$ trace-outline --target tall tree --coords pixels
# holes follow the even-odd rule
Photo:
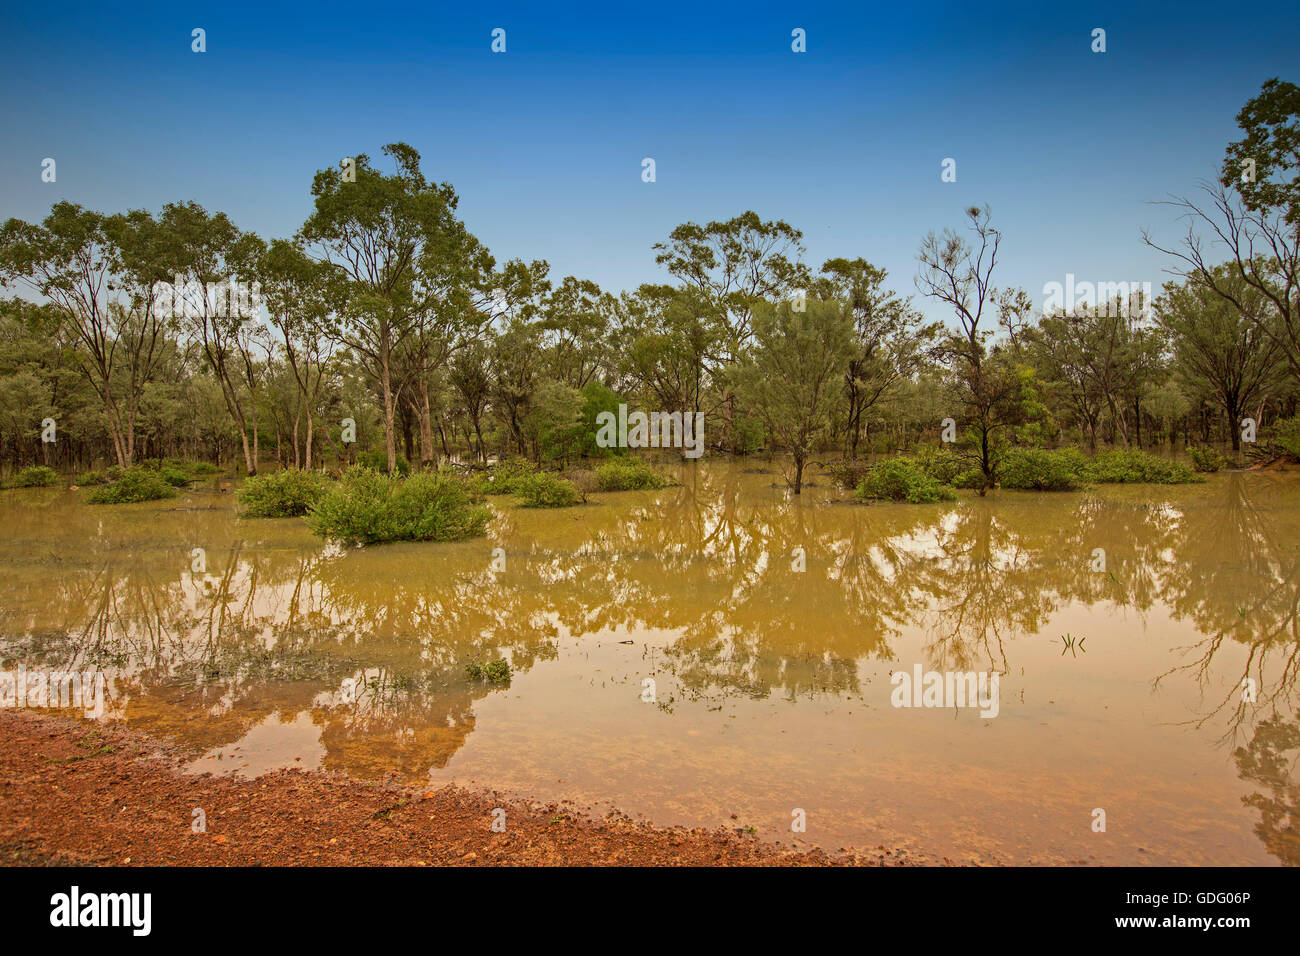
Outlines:
[[[774,307],[763,304],[756,307],[753,318],[755,347],[736,370],[737,388],[762,419],[773,442],[791,453],[794,469],[791,484],[794,494],[801,494],[804,468],[810,455],[817,449],[830,424],[831,416],[844,401],[843,381],[854,350],[852,322],[839,303],[807,300],[803,311],[796,311],[789,301]]]
[[[396,417],[402,389],[430,369],[429,349],[441,349],[472,314],[474,297],[481,294],[492,259],[454,215],[458,200],[449,183],[431,184],[420,171],[420,154],[406,143],[394,143],[382,147],[397,169],[390,175],[373,168],[366,154],[358,155],[348,170],[330,168],[316,172],[312,188],[316,207],[301,229],[301,237],[318,259],[336,267],[342,281],[342,306],[336,329],[339,338],[360,357],[379,394],[389,471],[396,468]]]

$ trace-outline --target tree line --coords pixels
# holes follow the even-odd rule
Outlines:
[[[0,238],[0,462],[11,469],[34,463],[72,469],[174,456],[241,466],[316,469],[374,448],[387,466],[518,456],[557,464],[595,453],[596,416],[619,405],[705,414],[708,448],[733,455],[771,447],[792,455],[796,491],[813,456],[892,451],[937,439],[947,419],[957,427],[960,448],[994,484],[1000,450],[1015,444],[1160,447],[1219,442],[1238,450],[1246,417],[1263,427],[1296,414],[1300,380],[1300,87],[1271,79],[1237,116],[1244,136],[1230,145],[1206,200],[1172,199],[1191,223],[1180,244],[1159,245],[1178,274],[1150,302],[1128,299],[1041,310],[1026,291],[998,284],[1002,238],[987,207],[967,209],[965,227],[929,233],[917,249],[916,291],[943,307],[951,322],[929,322],[881,269],[859,256],[806,265],[800,230],[749,211],[728,220],[681,224],[651,250],[666,280],[615,294],[579,276],[554,277],[546,260],[498,262],[459,217],[454,187],[426,179],[418,152],[402,142],[384,146],[385,170],[362,154],[314,174],[314,210],[293,237],[266,240],[192,201],[108,215],[59,201],[38,224],[9,218]],[[241,307],[210,289],[258,289],[257,308]]]

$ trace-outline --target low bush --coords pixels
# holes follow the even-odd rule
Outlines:
[[[618,491],[652,489],[659,489],[669,485],[669,479],[647,463],[632,458],[626,458],[608,461],[599,465],[595,470],[596,488],[601,491]]]
[[[58,472],[46,466],[35,466],[24,469],[17,473],[12,482],[12,486],[21,488],[44,487],[50,487],[56,484],[59,479]]]
[[[1203,480],[1185,463],[1159,457],[1137,449],[1114,449],[1099,452],[1086,464],[1085,473],[1086,480],[1098,483],[1134,483],[1185,484]]]
[[[494,464],[489,468],[485,478],[485,494],[517,494],[520,483],[536,474],[537,470],[533,464],[523,459],[509,459]]]
[[[316,471],[288,470],[275,473],[261,474],[247,478],[235,494],[245,517],[293,517],[306,515],[332,487],[333,483],[324,475]]]
[[[840,459],[826,464],[826,472],[834,484],[843,489],[855,489],[862,481],[870,469],[870,465],[866,460],[850,459]]]
[[[573,506],[582,498],[573,483],[549,472],[536,472],[514,482],[515,492],[524,507],[537,508],[552,508]]]
[[[90,503],[99,504],[129,503],[162,499],[172,497],[177,494],[175,487],[167,483],[158,472],[140,467],[134,467],[120,473],[120,477],[109,484],[100,486],[91,491],[87,499]]]
[[[955,494],[951,488],[930,477],[916,460],[902,457],[885,460],[873,465],[854,493],[859,500],[882,499],[915,503],[935,502],[955,499]]]
[[[466,666],[466,676],[472,680],[484,680],[490,683],[499,684],[509,684],[512,678],[512,669],[509,661],[505,659],[497,659],[484,663],[472,662]]]
[[[1010,448],[999,465],[999,482],[1003,488],[1048,491],[1077,490],[1086,483],[1085,471],[1088,461],[1083,453],[1074,448],[1051,450],[1036,448]]]
[[[75,476],[72,483],[78,486],[93,486],[105,484],[110,480],[106,474],[94,470],[90,470],[79,474]]]
[[[1188,454],[1191,459],[1194,470],[1200,473],[1210,473],[1219,471],[1226,463],[1226,459],[1217,449],[1210,447],[1188,447]]]
[[[403,478],[387,476],[363,465],[357,465],[345,472],[338,484],[327,491],[307,514],[308,525],[320,536],[353,544],[369,544],[400,540],[451,541],[480,536],[485,532],[491,513],[463,482],[444,474],[426,472]]]

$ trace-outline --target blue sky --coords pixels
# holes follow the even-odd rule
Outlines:
[[[964,206],[988,203],[1005,241],[998,285],[1021,285],[1039,302],[1045,281],[1163,281],[1168,262],[1141,244],[1142,226],[1171,241],[1181,233],[1172,210],[1149,204],[1214,174],[1243,103],[1272,75],[1300,82],[1300,8],[1198,3],[1130,4],[784,4],[472,5],[339,3],[175,4],[25,6],[0,12],[0,217],[40,218],[60,198],[110,212],[192,198],[266,237],[293,234],[310,210],[311,174],[341,158],[404,139],[422,152],[426,174],[456,186],[465,223],[498,257],[547,258],[556,278],[575,273],[614,291],[664,279],[650,248],[680,222],[727,218],[748,209],[802,228],[811,265],[833,256],[862,256],[888,269],[895,288],[912,295],[916,247],[926,231],[960,223]],[[1107,53],[1090,52],[1094,27],[1107,29]],[[39,180],[44,157],[57,159],[57,183]],[[791,29],[806,30],[808,52],[791,53]],[[507,53],[491,53],[491,30],[506,29]],[[207,53],[190,52],[194,27],[206,29]],[[957,183],[939,180],[944,157],[957,161]],[[656,159],[657,182],[641,182],[641,159]]]

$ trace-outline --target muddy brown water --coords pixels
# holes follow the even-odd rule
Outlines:
[[[761,837],[838,847],[902,846],[917,856],[962,862],[1300,864],[1300,723],[1295,706],[1300,640],[1300,475],[1222,474],[1194,487],[1105,487],[1069,494],[1002,493],[939,505],[854,504],[819,476],[800,499],[787,494],[778,471],[704,462],[682,468],[678,488],[603,495],[576,509],[526,510],[498,497],[488,537],[468,542],[345,549],[320,543],[298,519],[239,520],[232,497],[202,485],[171,501],[124,506],[87,506],[83,491],[33,489],[0,493],[0,668],[97,670],[109,678],[108,716],[176,741],[196,769],[254,775],[278,767],[323,767],[357,776],[486,786],[529,797],[619,808],[657,823],[753,828]],[[966,706],[893,707],[891,673],[922,671],[1000,672],[997,716]],[[513,663],[508,687],[468,680],[465,665],[502,656]],[[790,831],[798,809],[806,815],[806,833]]]

